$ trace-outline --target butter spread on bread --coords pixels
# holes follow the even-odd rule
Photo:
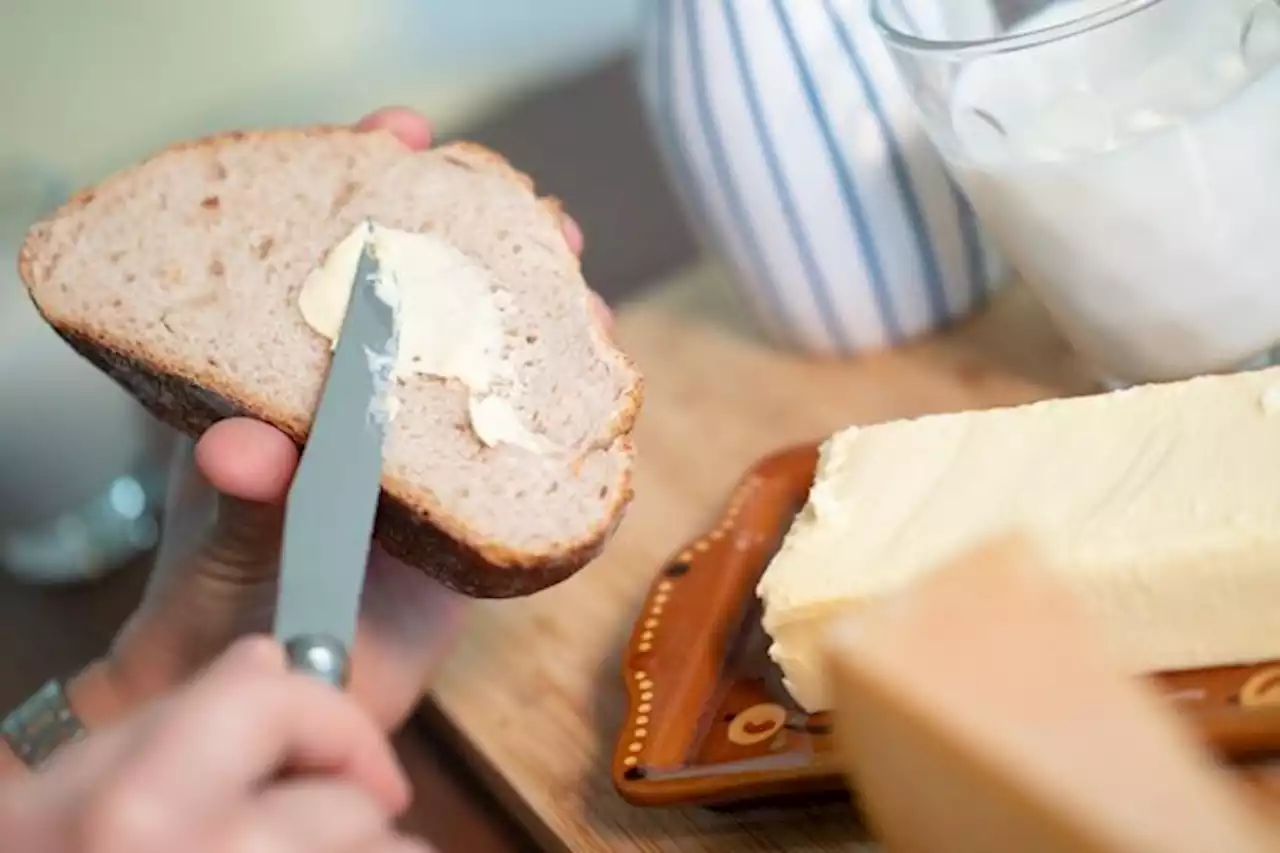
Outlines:
[[[554,450],[554,444],[525,425],[513,402],[528,394],[517,378],[509,356],[504,314],[512,310],[513,302],[507,289],[484,267],[436,235],[388,228],[367,220],[360,223],[328,252],[323,262],[307,276],[298,296],[299,310],[309,326],[336,346],[361,252],[368,243],[379,263],[378,292],[395,295],[400,342],[393,374],[400,381],[418,374],[456,382],[467,390],[470,426],[485,445],[514,444],[538,454]],[[392,414],[398,411],[398,397],[392,396]]]
[[[1046,570],[1057,574],[1110,632],[1127,667],[1140,674],[1280,659],[1280,454],[1280,412],[1274,404],[1280,369],[1138,387],[1103,395],[1040,402],[1019,407],[938,415],[845,430],[825,442],[808,500],[758,585],[771,651],[794,697],[810,711],[829,707],[818,653],[830,614],[899,594],[911,581],[989,536],[1023,528],[1044,544]]]

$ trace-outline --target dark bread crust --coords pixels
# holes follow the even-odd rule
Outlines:
[[[458,541],[433,523],[431,519],[384,488],[375,522],[374,539],[391,555],[421,570],[455,591],[476,598],[508,598],[526,596],[562,582],[597,557],[619,523],[632,496],[629,468],[608,522],[591,536],[550,556],[521,560],[522,565],[496,565],[467,543]],[[305,438],[294,425],[272,420],[271,415],[160,367],[117,350],[63,325],[53,323],[56,332],[75,350],[116,382],[158,419],[187,435],[196,438],[218,421],[243,415],[272,424],[303,445]],[[629,436],[621,436],[622,452],[632,454]]]

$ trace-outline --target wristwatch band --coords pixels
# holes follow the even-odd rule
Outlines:
[[[84,726],[69,706],[62,683],[58,680],[50,680],[8,715],[0,725],[0,735],[19,759],[32,769],[37,768],[62,746],[80,739],[86,732]]]

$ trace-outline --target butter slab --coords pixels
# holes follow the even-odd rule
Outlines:
[[[1044,545],[1047,567],[1072,589],[1110,634],[1122,659],[1135,674],[1259,662],[1280,658],[1280,429],[1280,367],[1267,370],[1138,387],[1103,395],[1047,401],[1011,408],[946,414],[843,430],[824,443],[809,499],[758,585],[772,656],[797,702],[813,712],[830,706],[821,670],[821,642],[831,614],[899,594],[913,581],[983,539],[1021,529]]]

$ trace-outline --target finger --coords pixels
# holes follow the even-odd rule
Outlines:
[[[373,798],[359,788],[330,781],[299,781],[272,787],[213,832],[214,842],[209,849],[222,853],[340,853],[350,850],[374,850],[394,837],[389,827],[390,817]]]
[[[417,150],[424,150],[430,146],[432,139],[432,132],[429,122],[419,114],[409,109],[401,107],[386,107],[378,110],[364,117],[357,123],[356,128],[363,131],[386,130],[390,132],[408,147]]]
[[[574,219],[566,214],[562,214],[561,219],[562,228],[564,236],[570,248],[575,255],[581,255],[585,247],[585,240],[584,235],[580,227]]]
[[[195,447],[195,462],[198,472],[219,494],[215,527],[203,548],[210,565],[245,574],[244,580],[257,580],[258,575],[275,571],[283,520],[283,502],[300,457],[295,445],[285,434],[266,424],[242,417],[218,423],[205,433]]]
[[[247,418],[234,418],[217,423],[204,433],[195,448],[195,458],[199,473],[220,493],[245,502],[265,504],[282,502],[297,466],[298,452],[294,442],[282,432],[266,424]]]
[[[153,569],[149,582],[149,591],[167,581],[189,560],[193,552],[206,538],[217,515],[216,509],[217,495],[195,465],[195,443],[187,436],[179,436],[172,450],[163,515],[164,521],[161,538],[153,564]]]
[[[282,649],[265,637],[240,641],[192,686],[174,699],[170,712],[117,770],[110,792],[96,805],[94,828],[102,838],[122,839],[101,853],[138,853],[182,848],[184,833],[232,807],[264,782],[283,774],[333,778],[362,789],[388,813],[399,813],[409,801],[409,786],[387,741],[367,715],[341,693],[320,682],[286,672]]]

